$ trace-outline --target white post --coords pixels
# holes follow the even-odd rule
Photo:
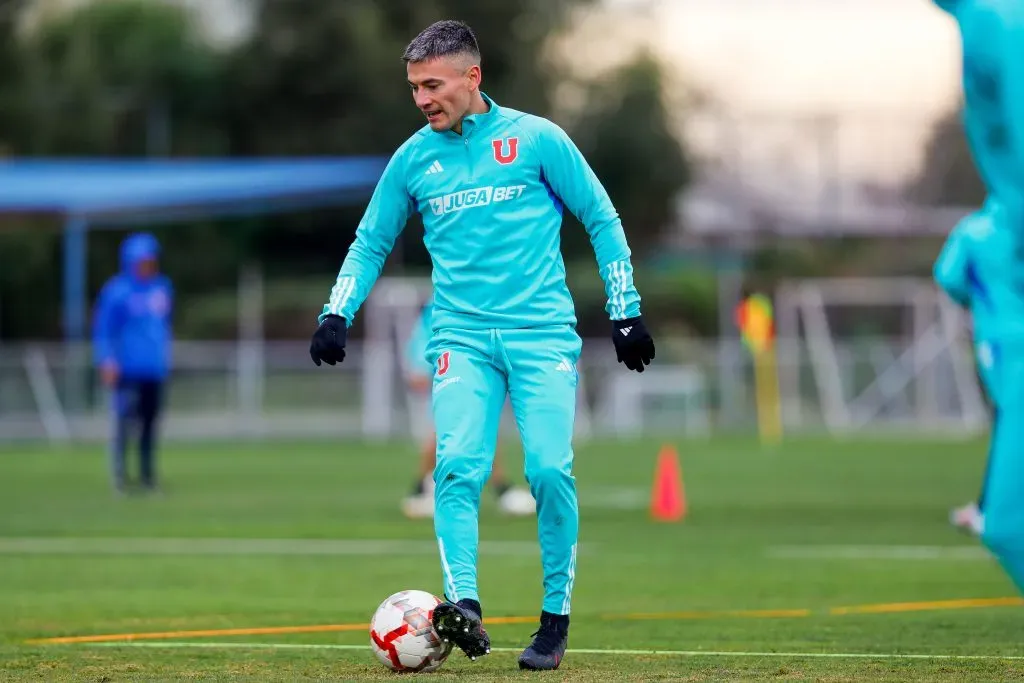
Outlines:
[[[914,375],[917,379],[916,388],[915,412],[920,422],[934,422],[938,415],[937,388],[937,369],[931,358],[925,354],[929,351],[923,344],[918,344],[918,339],[932,328],[936,310],[933,293],[930,288],[920,287],[912,294],[912,323],[913,347],[918,350],[913,357]]]
[[[393,344],[388,302],[383,306],[363,306],[363,320],[366,330],[364,337],[362,367],[362,391],[363,395],[362,416],[362,426],[364,435],[369,438],[386,438],[391,436],[392,426],[394,367]],[[371,297],[388,296],[389,292],[378,282],[377,291],[371,292]]]
[[[958,332],[961,327],[962,314],[959,308],[946,295],[939,295],[939,316],[954,374],[954,379],[963,409],[963,422],[967,428],[980,428],[986,425],[989,421],[981,391],[973,367],[964,362],[963,353]]]
[[[248,429],[259,429],[263,404],[263,377],[265,370],[264,345],[264,307],[263,278],[260,266],[253,262],[242,267],[239,280],[238,313],[237,398],[240,416]]]
[[[40,349],[31,347],[24,352],[23,362],[28,380],[36,403],[45,432],[51,441],[68,442],[71,438],[71,431],[66,415],[60,402],[53,378],[44,354]]]
[[[826,424],[831,432],[849,427],[850,416],[844,399],[840,368],[837,357],[835,345],[825,311],[825,306],[820,290],[804,286],[800,294],[800,303],[807,335],[808,349],[822,402]]]
[[[803,426],[801,385],[800,381],[801,361],[801,345],[796,298],[793,285],[784,282],[779,287],[776,294],[775,313],[777,322],[776,339],[779,386],[783,420],[784,426],[792,428],[798,428]]]

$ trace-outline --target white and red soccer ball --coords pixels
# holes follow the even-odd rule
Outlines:
[[[394,594],[385,599],[377,609],[370,623],[371,646],[377,658],[390,670],[400,672],[430,672],[439,668],[451,652],[452,644],[443,642],[433,627],[431,621],[434,608],[441,603],[440,599],[428,592],[417,590],[406,590]]]

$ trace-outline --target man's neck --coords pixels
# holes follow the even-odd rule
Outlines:
[[[452,129],[457,134],[462,135],[463,129],[463,121],[466,116],[485,113],[489,111],[490,107],[488,103],[478,90],[472,98],[470,106],[466,113]]]

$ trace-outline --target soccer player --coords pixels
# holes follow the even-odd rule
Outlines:
[[[1024,89],[1024,2],[1017,0],[936,0],[937,4],[956,19],[961,35],[962,47],[965,131],[974,161],[985,184],[994,210],[990,215],[993,233],[1001,235],[991,246],[971,251],[973,276],[984,286],[973,297],[987,302],[996,332],[992,346],[994,390],[997,415],[984,490],[982,541],[994,554],[1020,590],[1024,591],[1024,426],[1018,417],[1024,410],[1024,352],[1014,330],[1021,314],[1019,298],[1024,296]],[[977,327],[980,305],[972,308]]]
[[[1014,287],[1017,265],[1013,253],[1015,236],[999,219],[1000,209],[991,197],[982,209],[967,216],[951,231],[934,265],[933,272],[935,281],[951,299],[971,313],[976,363],[983,386],[993,407],[993,434],[999,422],[998,383],[995,373],[998,349],[1008,343],[1024,343],[1024,302]],[[951,523],[978,535],[983,531],[986,482],[984,478],[978,500],[951,511]],[[992,437],[990,441],[989,463],[991,458]]]
[[[426,360],[426,351],[430,335],[430,318],[433,302],[428,302],[421,310],[406,348],[406,360],[407,364],[406,383],[417,407],[415,417],[419,417],[419,404],[423,395],[429,395],[435,367]],[[422,444],[418,475],[410,495],[402,500],[403,514],[412,519],[433,517],[435,504],[434,497],[434,484],[432,475],[436,462],[436,437],[431,426]],[[512,516],[528,516],[535,513],[535,502],[529,491],[512,485],[505,474],[500,449],[496,449],[489,485],[496,496],[499,508],[503,513]]]
[[[343,361],[347,330],[411,212],[419,211],[425,226],[425,243],[433,264],[434,302],[428,356],[435,367],[432,398],[437,445],[435,528],[447,601],[434,610],[433,623],[438,632],[474,659],[490,651],[477,585],[478,511],[481,491],[491,467],[502,406],[509,395],[523,444],[526,476],[536,502],[544,593],[539,629],[519,659],[521,669],[557,669],[566,650],[572,589],[576,571],[578,520],[572,444],[580,339],[559,246],[563,205],[575,214],[587,229],[605,287],[611,334],[619,361],[632,370],[643,371],[654,357],[654,343],[640,314],[640,298],[633,283],[630,253],[619,218],[604,188],[567,134],[547,119],[500,106],[480,90],[482,75],[479,45],[469,26],[448,19],[429,26],[410,42],[403,56],[412,97],[428,123],[396,150],[378,183],[322,313],[309,350],[316,364]]]
[[[129,483],[126,477],[125,454],[131,430],[139,426],[140,485],[147,491],[156,490],[155,453],[156,430],[161,408],[164,384],[170,370],[172,333],[171,320],[173,291],[169,279],[159,273],[159,244],[151,234],[134,234],[122,241],[120,252],[121,272],[109,279],[100,292],[94,311],[93,332],[94,359],[103,382],[112,391],[113,435],[111,446],[111,470],[115,492],[125,493]]]

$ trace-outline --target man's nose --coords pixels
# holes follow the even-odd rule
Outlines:
[[[419,108],[423,109],[427,109],[432,103],[432,99],[422,90],[415,93],[414,98],[416,104]]]

